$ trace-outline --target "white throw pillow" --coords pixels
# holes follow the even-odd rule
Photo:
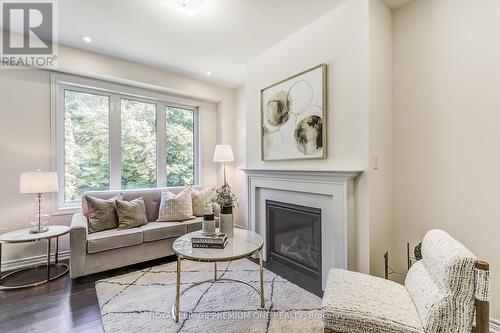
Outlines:
[[[210,203],[211,199],[215,197],[215,192],[213,188],[208,188],[201,191],[194,189],[192,191],[192,200],[193,214],[198,217],[202,216],[206,213],[207,209],[211,211],[211,205]]]
[[[159,216],[157,221],[181,221],[190,219],[194,219],[193,213],[192,200],[191,196],[192,188],[186,188],[181,192],[177,195],[165,189],[162,190],[161,200],[159,212]]]

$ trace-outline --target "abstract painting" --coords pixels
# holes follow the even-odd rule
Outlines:
[[[310,159],[326,159],[326,76],[327,64],[321,64],[270,86],[261,91],[261,159],[266,161],[277,160]]]

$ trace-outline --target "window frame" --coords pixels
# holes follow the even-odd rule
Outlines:
[[[121,100],[125,99],[140,102],[155,104],[156,108],[156,187],[166,187],[167,140],[166,131],[167,122],[166,107],[173,107],[192,111],[194,119],[193,128],[194,163],[194,186],[202,183],[200,147],[202,143],[200,139],[200,109],[202,102],[169,95],[152,89],[147,89],[116,83],[66,74],[52,73],[51,78],[51,125],[52,169],[58,173],[59,191],[53,195],[53,202],[57,203],[54,211],[58,214],[67,214],[79,210],[81,206],[80,202],[65,202],[65,138],[64,134],[65,128],[65,90],[105,96],[109,98],[108,124],[109,136],[109,190],[121,190],[121,173],[122,169],[121,152]]]

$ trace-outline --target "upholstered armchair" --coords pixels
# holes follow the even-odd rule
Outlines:
[[[422,243],[422,251],[423,259],[414,264],[408,272],[404,285],[363,274],[337,269],[330,270],[322,307],[325,332],[348,333],[383,332],[420,333],[471,333],[489,333],[489,264],[479,260],[465,247],[442,230],[431,230],[425,236]]]

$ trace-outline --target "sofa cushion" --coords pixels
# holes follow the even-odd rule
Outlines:
[[[159,240],[163,239],[174,238],[184,235],[187,231],[187,225],[181,222],[149,222],[148,224],[144,225],[139,228],[143,231],[143,238],[144,242],[150,242]]]
[[[212,205],[210,202],[215,196],[215,192],[213,188],[208,188],[201,191],[194,189],[192,191],[192,206],[194,215],[199,217],[204,215],[208,211],[212,211]]]
[[[88,195],[103,199],[107,199],[111,198],[117,194],[121,194],[124,198],[121,200],[129,201],[141,197],[144,199],[148,221],[155,221],[158,219],[159,205],[160,207],[162,188],[154,188],[152,189],[140,189],[118,190],[96,191],[85,192],[82,197],[82,212],[88,219],[88,209],[85,198]],[[184,189],[177,187],[169,187],[168,190],[176,195]],[[193,186],[193,189],[203,190],[203,186]]]
[[[323,320],[326,327],[336,332],[362,333],[369,332],[392,333],[424,333],[419,316],[410,296],[405,287],[397,283],[368,275],[337,269],[331,269],[329,274],[322,304]]]
[[[158,217],[158,213],[160,204],[161,196],[161,189],[147,189],[145,190],[132,190],[122,191],[123,195],[123,200],[130,201],[142,197],[144,201],[145,205],[146,215],[148,221],[155,221]]]
[[[131,190],[109,191],[92,191],[84,193],[82,197],[82,213],[88,218],[88,206],[86,200],[86,196],[91,196],[96,197],[102,199],[109,199],[118,194],[119,194],[121,198],[120,200],[131,201],[139,197],[143,197],[145,205],[146,211],[146,215],[149,221],[155,221],[158,217],[158,212],[160,203],[161,193],[162,189],[143,189],[139,190]]]
[[[173,193],[166,189],[163,189],[161,196],[161,200],[159,212],[158,221],[179,221],[188,220],[194,218],[193,214],[192,201],[191,193],[192,191],[191,187],[186,187],[182,192],[177,195]]]
[[[148,222],[146,215],[145,205],[142,197],[129,201],[116,200],[116,210],[118,217],[119,229],[127,229],[147,224]]]
[[[122,198],[121,194],[118,194],[113,197],[107,200],[98,198],[91,196],[84,197],[88,207],[88,227],[89,233],[93,233],[106,230],[112,229],[116,229],[118,226],[118,219],[115,207],[115,200],[121,200]]]
[[[134,228],[130,229],[120,230],[116,229],[103,231],[88,235],[87,240],[87,253],[95,253],[113,249],[136,245],[143,243],[143,231],[139,228]]]
[[[190,221],[184,221],[183,223],[187,225],[187,233],[195,231],[200,230],[202,229],[202,225],[203,217],[197,217],[197,218],[189,220]]]

